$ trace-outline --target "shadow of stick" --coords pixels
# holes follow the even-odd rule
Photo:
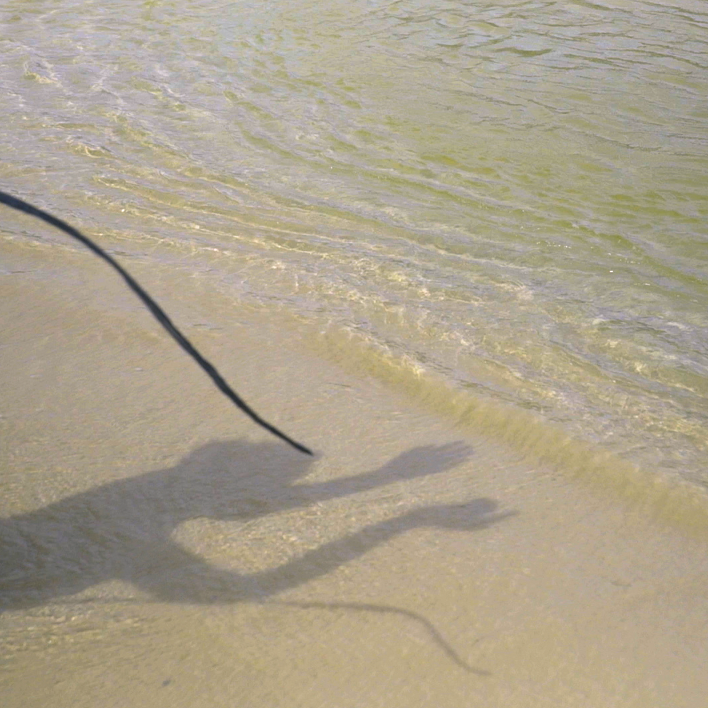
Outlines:
[[[21,199],[0,190],[0,203],[44,221],[79,241],[100,258],[110,265],[122,278],[131,291],[138,297],[157,321],[174,340],[197,364],[207,375],[218,389],[255,423],[284,441],[297,450],[310,456],[314,453],[308,448],[287,435],[264,419],[243,400],[227,382],[213,364],[204,357],[201,353],[173,322],[163,309],[144,289],[127,270],[108,253],[91,239],[61,219]]]
[[[393,614],[410,619],[422,626],[435,643],[452,662],[467,672],[483,677],[492,676],[491,672],[473,667],[466,662],[444,637],[430,620],[418,613],[393,606],[372,603],[305,601],[266,601],[255,604],[263,605],[284,606],[307,610],[312,609],[320,609],[330,611],[342,610],[360,612],[370,612],[382,614]],[[74,599],[61,604],[84,606],[113,605],[121,604],[126,605],[137,605],[164,604],[154,600],[138,598],[122,598],[118,599],[102,598],[88,598],[84,599]]]
[[[430,620],[415,612],[391,606],[368,603],[342,602],[310,602],[288,601],[276,601],[265,603],[308,609],[340,610],[338,609],[366,612],[393,614],[399,615],[413,620],[423,626],[436,645],[457,665],[466,671],[484,677],[491,676],[490,672],[470,666],[454,649]]]

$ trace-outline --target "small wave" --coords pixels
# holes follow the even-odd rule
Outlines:
[[[412,358],[395,354],[384,345],[377,344],[357,332],[331,329],[322,336],[309,338],[312,346],[317,348],[319,353],[360,374],[372,376],[408,396],[418,404],[452,421],[457,426],[508,446],[531,464],[550,468],[613,498],[654,519],[671,525],[693,536],[704,536],[708,529],[708,494],[700,486],[641,467],[596,444],[571,436],[559,426],[509,403],[502,403],[467,390],[459,389]]]

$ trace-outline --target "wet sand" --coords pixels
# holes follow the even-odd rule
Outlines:
[[[708,694],[708,563],[705,539],[654,519],[551,468],[529,463],[509,447],[461,429],[381,384],[314,356],[306,336],[284,314],[248,308],[221,295],[203,278],[125,263],[258,412],[318,452],[312,460],[262,432],[231,406],[163,333],[118,279],[88,254],[5,243],[0,254],[0,406],[0,492],[0,693],[4,706],[304,706],[480,706],[697,707]]]

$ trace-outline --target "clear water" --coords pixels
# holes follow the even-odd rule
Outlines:
[[[0,10],[0,106],[0,188],[37,203],[92,234],[117,254],[212,276],[232,298],[286,309],[323,334],[323,347],[347,341],[361,370],[371,371],[374,359],[405,370],[419,383],[408,391],[424,398],[428,379],[477,405],[488,401],[508,411],[493,424],[508,438],[517,412],[534,414],[537,426],[560,428],[581,447],[588,442],[653,473],[705,486],[708,479],[708,9],[703,1],[507,2],[328,0],[113,2],[7,0]],[[59,232],[25,227],[3,210],[0,237],[67,244]]]

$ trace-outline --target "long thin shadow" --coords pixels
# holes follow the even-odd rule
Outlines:
[[[391,606],[372,603],[335,602],[315,602],[277,601],[277,604],[305,609],[320,609],[332,611],[341,609],[360,612],[371,612],[381,614],[395,614],[411,619],[424,627],[433,640],[452,661],[464,670],[482,677],[491,676],[490,672],[470,666],[455,650],[443,636],[439,630],[426,618],[415,612]]]
[[[214,604],[262,602],[328,573],[397,536],[415,528],[435,527],[467,531],[485,528],[513,513],[496,511],[496,502],[480,498],[461,504],[420,507],[323,544],[277,567],[252,573],[243,573],[213,566],[172,539],[175,528],[192,519],[247,520],[345,497],[402,481],[443,473],[468,458],[472,451],[461,443],[416,448],[395,458],[377,470],[325,482],[300,483],[313,461],[276,443],[213,442],[192,453],[174,467],[110,483],[58,501],[35,511],[0,520],[0,609],[28,608],[74,594],[111,579],[129,582],[162,602]],[[469,669],[429,621],[405,610],[372,604],[339,603],[339,607],[360,611],[392,612],[418,618],[454,662]]]
[[[267,430],[301,452],[309,455],[313,454],[311,450],[287,435],[264,419],[241,398],[222,376],[213,364],[207,360],[174,323],[168,315],[127,270],[108,253],[91,239],[63,220],[13,195],[0,191],[0,203],[37,218],[55,227],[80,242],[117,272],[129,288],[141,301],[157,321],[175,341],[197,364],[209,377],[218,389],[242,411],[258,425]]]

